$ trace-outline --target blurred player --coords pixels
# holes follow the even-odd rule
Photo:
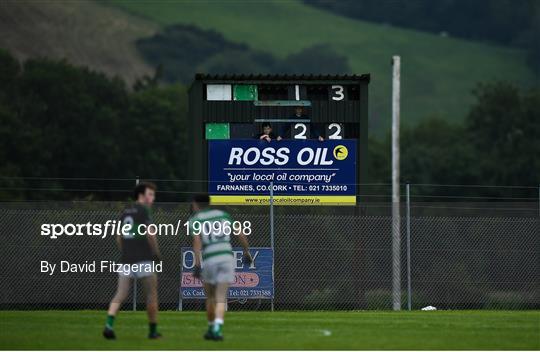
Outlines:
[[[203,280],[206,297],[206,305],[208,325],[208,330],[204,335],[204,339],[215,340],[223,340],[222,328],[224,323],[225,306],[229,284],[234,282],[234,265],[232,247],[230,243],[230,231],[226,230],[227,222],[230,230],[232,230],[232,221],[230,215],[222,210],[214,209],[209,207],[210,197],[204,193],[194,197],[192,203],[192,210],[194,214],[190,219],[191,233],[193,237],[193,246],[195,258],[194,276]],[[243,249],[243,263],[251,264],[252,258],[249,252],[248,243],[245,233],[239,232],[238,237]],[[203,267],[201,271],[201,251],[202,255]],[[219,222],[222,226],[213,226]],[[203,230],[206,226],[208,231]]]
[[[122,225],[128,224],[132,225],[130,230],[121,236],[117,236],[117,243],[121,252],[121,264],[152,264],[153,260],[160,261],[160,254],[156,234],[149,231],[146,235],[139,233],[139,225],[143,224],[147,225],[152,224],[151,209],[155,196],[156,186],[151,183],[139,183],[134,190],[135,203],[125,208],[121,216]],[[110,304],[103,336],[108,339],[116,339],[113,328],[116,314],[129,292],[132,278],[141,279],[145,291],[147,312],[149,321],[149,339],[161,338],[161,334],[157,332],[158,295],[157,288],[157,277],[155,273],[144,271],[134,272],[124,271],[119,273],[117,291]]]

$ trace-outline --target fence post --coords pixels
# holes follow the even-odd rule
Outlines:
[[[133,298],[132,307],[132,311],[136,311],[137,309],[137,285],[138,287],[137,279],[138,278],[134,277],[133,292]],[[139,176],[136,176],[135,182],[135,186],[139,184]]]
[[[273,313],[274,309],[274,302],[275,290],[274,269],[274,265],[275,267],[274,260],[274,210],[273,205],[274,207],[273,201],[274,203],[273,194],[273,181],[271,181],[270,184],[270,196],[269,200],[270,206],[270,235],[272,254],[272,275],[273,293],[271,301],[271,310]]]
[[[407,250],[407,291],[408,303],[407,301],[408,310],[411,311],[412,307],[412,294],[411,271],[411,239],[410,216],[410,185],[408,182],[406,185],[406,218],[407,244],[406,242]]]

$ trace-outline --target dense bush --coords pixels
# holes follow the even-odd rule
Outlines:
[[[185,120],[187,112],[186,93],[184,88],[179,86],[158,87],[149,85],[136,91],[130,91],[121,80],[71,65],[66,62],[43,59],[29,60],[20,66],[6,51],[0,51],[0,154],[0,175],[7,177],[12,176],[35,177],[132,178],[139,176],[151,178],[185,178]],[[30,179],[26,181],[2,178],[2,192],[9,198],[54,198],[54,193],[42,194],[31,190],[23,191],[24,186],[38,188],[46,186]],[[58,180],[47,182],[46,187],[52,189],[74,188],[81,189],[96,186],[89,180],[80,180],[76,185]],[[109,198],[114,196],[115,189],[108,192],[96,193],[97,198]],[[65,198],[76,198],[89,192],[61,194]]]

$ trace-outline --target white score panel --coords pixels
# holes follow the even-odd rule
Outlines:
[[[206,86],[207,100],[210,101],[232,101],[232,86],[228,84],[209,84]]]

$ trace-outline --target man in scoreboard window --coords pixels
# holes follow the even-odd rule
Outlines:
[[[307,115],[303,106],[296,106],[295,109],[294,113],[291,117],[291,121],[296,119],[301,120],[308,120],[310,119],[308,115]],[[324,139],[323,135],[320,132],[320,130],[316,124],[311,124],[311,134],[317,139],[322,142]],[[291,127],[292,126],[288,125],[283,132],[282,135],[289,135],[290,133]],[[293,138],[294,140],[294,135]]]
[[[307,119],[309,118],[307,114],[306,114],[304,109],[302,106],[299,106],[295,107],[295,113],[293,117],[293,118],[302,119]]]
[[[265,140],[269,142],[274,139],[278,141],[279,141],[283,138],[281,136],[277,135],[273,132],[273,129],[270,123],[266,122],[268,123],[263,123],[262,128],[263,128],[263,132],[257,135],[257,139],[261,140]]]

